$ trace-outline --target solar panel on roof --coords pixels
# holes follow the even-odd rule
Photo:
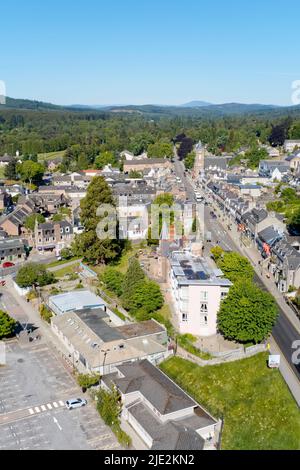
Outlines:
[[[208,277],[207,274],[203,271],[197,271],[196,274],[198,279],[203,280],[204,280],[208,279],[209,275]]]

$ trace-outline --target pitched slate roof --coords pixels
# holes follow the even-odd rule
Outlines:
[[[138,391],[163,415],[171,413],[191,407],[193,407],[198,404],[173,382],[162,372],[153,365],[147,360],[143,360],[133,364],[125,364],[117,367],[125,378],[116,378],[115,382],[121,391],[125,394]]]

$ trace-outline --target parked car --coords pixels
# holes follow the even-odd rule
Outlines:
[[[3,268],[7,268],[14,267],[15,265],[14,263],[10,262],[4,262],[2,266]]]
[[[83,407],[83,406],[87,405],[87,400],[79,398],[75,398],[77,399],[71,399],[66,401],[66,407],[70,410],[77,408]]]

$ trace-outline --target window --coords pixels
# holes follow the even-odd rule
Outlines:
[[[228,293],[223,291],[222,293],[221,291],[221,300],[223,300],[227,297]]]
[[[205,301],[209,300],[208,299],[208,292],[206,291],[202,291],[200,294],[200,300]]]
[[[208,304],[203,302],[200,304],[200,312],[203,313],[207,313],[208,311]]]
[[[183,313],[182,316],[182,320],[183,322],[187,322],[188,320],[188,315],[185,313]]]

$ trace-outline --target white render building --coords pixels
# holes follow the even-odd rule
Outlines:
[[[232,284],[229,280],[222,277],[223,273],[219,269],[215,269],[209,265],[209,260],[202,258],[193,256],[190,252],[184,251],[179,252],[174,252],[170,260],[170,285],[176,312],[178,317],[179,330],[182,335],[188,333],[198,336],[210,336],[217,333],[217,316],[221,302],[227,295]]]

